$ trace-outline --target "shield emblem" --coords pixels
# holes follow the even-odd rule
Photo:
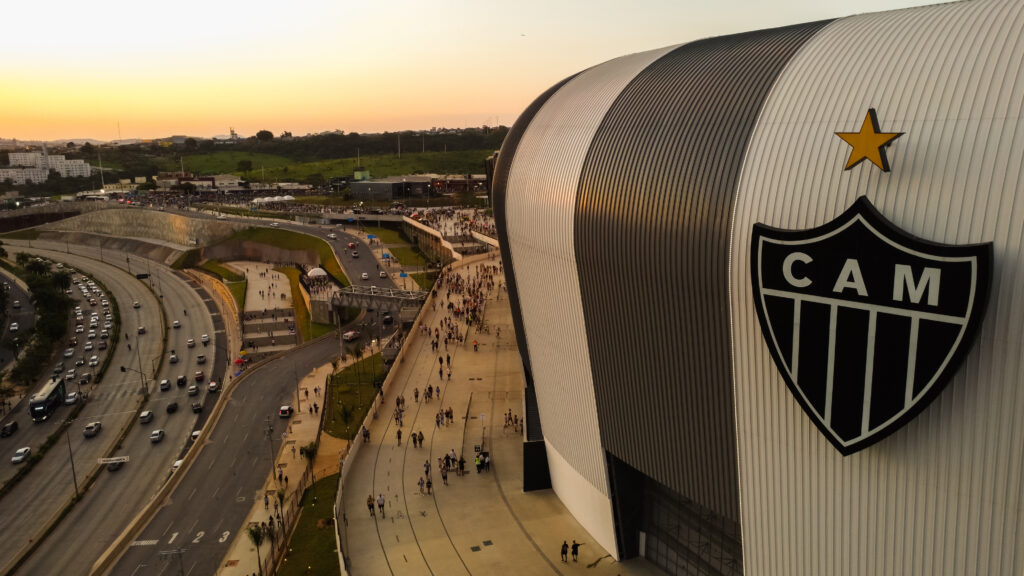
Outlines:
[[[846,456],[883,439],[911,420],[939,394],[956,371],[970,347],[985,311],[991,279],[992,244],[944,245],[917,238],[899,229],[883,217],[864,196],[840,216],[820,227],[797,232],[755,224],[752,235],[751,266],[753,295],[764,337],[775,362],[795,398],[826,438]]]

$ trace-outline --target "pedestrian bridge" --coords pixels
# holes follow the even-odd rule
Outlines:
[[[393,312],[402,312],[401,321],[405,321],[405,311],[411,309],[417,311],[421,308],[429,293],[421,290],[403,290],[395,288],[368,286],[349,286],[341,289],[332,296],[332,307],[337,308],[346,307],[383,309]]]

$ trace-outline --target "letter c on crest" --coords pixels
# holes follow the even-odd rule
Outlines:
[[[796,277],[793,273],[793,268],[794,262],[799,261],[805,264],[812,262],[813,260],[808,254],[800,252],[795,252],[788,255],[783,262],[783,273],[784,277],[789,284],[798,288],[804,288],[811,285],[812,281],[806,277]]]

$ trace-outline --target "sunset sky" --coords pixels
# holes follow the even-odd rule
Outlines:
[[[165,2],[56,0],[46,3],[10,2],[1,9],[4,28],[0,43],[0,138],[37,139],[82,139],[152,138],[180,134],[205,137],[227,134],[231,126],[243,137],[262,129],[299,135],[338,129],[348,132],[375,132],[425,128],[510,124],[536,96],[564,77],[617,56],[718,35],[935,2],[928,0],[867,0],[857,3],[828,0],[714,0],[586,0],[310,0],[230,2],[219,0]]]

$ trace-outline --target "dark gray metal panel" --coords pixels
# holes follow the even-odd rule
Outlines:
[[[728,249],[731,209],[746,145],[762,105],[780,71],[804,42],[825,24],[821,22],[699,41],[680,47],[653,63],[633,80],[610,109],[595,136],[581,175],[575,220],[575,244],[602,440],[611,454],[681,494],[733,520],[739,520],[736,440],[730,361],[728,298]]]
[[[519,117],[506,136],[500,149],[494,175],[492,193],[494,218],[499,240],[499,247],[505,272],[505,278],[517,343],[523,363],[525,383],[527,387],[532,387],[533,379],[525,336],[522,313],[510,248],[508,233],[506,205],[509,172],[519,143],[528,126],[545,102],[566,83],[573,79],[573,75],[554,85],[534,100]],[[540,421],[528,423],[540,433]]]

